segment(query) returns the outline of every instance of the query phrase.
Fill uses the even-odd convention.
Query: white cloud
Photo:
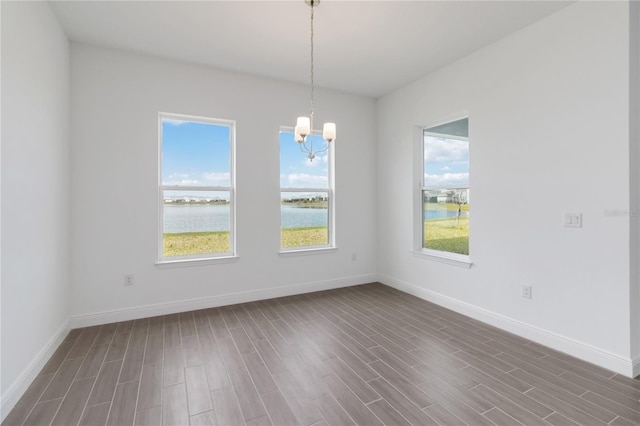
[[[288,174],[287,179],[291,187],[325,187],[328,182],[328,178],[325,176],[320,176],[301,173]]]
[[[468,141],[440,138],[427,136],[424,140],[424,159],[429,163],[437,163],[459,161],[468,159],[468,153],[469,149],[468,145]]]
[[[305,166],[314,168],[322,164],[326,165],[328,162],[328,155],[319,155],[312,161],[307,157],[303,158],[303,163]]]
[[[167,181],[163,181],[163,185],[175,185],[198,186],[228,186],[230,182],[230,172],[214,172],[192,173],[185,173],[175,172],[167,176]]]
[[[188,122],[176,119],[163,118],[162,120],[163,124],[165,123],[177,126],[180,125],[187,123]]]
[[[167,181],[163,181],[163,185],[186,185],[191,186],[200,185],[200,181],[196,177],[189,173],[178,172],[174,172],[167,176]]]
[[[173,173],[168,176],[169,179],[187,179],[191,176],[187,173]]]
[[[202,173],[202,177],[207,184],[216,186],[225,186],[229,185],[230,181],[230,172],[206,172]]]
[[[450,167],[446,166],[442,167],[439,169],[442,171],[449,171],[451,170]]]
[[[454,186],[464,186],[468,185],[469,179],[469,173],[455,173],[433,174],[424,174],[424,182],[425,186],[439,186],[443,187]]]
[[[196,179],[182,179],[178,180],[172,180],[163,182],[163,185],[172,186],[179,186],[177,185],[186,186],[197,186],[201,185],[201,182]]]

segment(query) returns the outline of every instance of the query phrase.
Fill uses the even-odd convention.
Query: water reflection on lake
[[[230,221],[230,206],[226,204],[196,204],[174,205],[164,205],[164,233],[202,232],[229,231]],[[328,208],[306,208],[289,205],[281,205],[281,224],[283,228],[314,227],[327,226]]]

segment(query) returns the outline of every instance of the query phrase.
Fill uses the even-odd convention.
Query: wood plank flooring
[[[640,381],[629,379],[377,283],[376,283],[322,292],[72,330],[8,416],[2,425],[317,425],[607,425],[619,426],[640,424]]]

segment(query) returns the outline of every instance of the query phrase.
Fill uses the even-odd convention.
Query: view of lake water
[[[451,218],[457,218],[457,210],[449,210],[445,208],[440,208],[438,209],[429,209],[424,211],[424,220],[431,220]],[[468,211],[461,211],[461,217],[464,218],[468,217]]]
[[[182,205],[165,205],[164,212],[164,233],[199,232],[229,231],[230,205],[210,204],[184,204]],[[327,226],[328,213],[326,208],[307,208],[291,205],[281,205],[281,224],[283,228],[291,228]],[[454,210],[442,209],[431,209],[424,211],[424,220],[455,218],[458,213]],[[461,217],[468,218],[468,212],[462,211]]]
[[[230,209],[229,205],[211,204],[188,204],[184,205],[164,205],[164,233],[229,231],[229,225]],[[327,226],[327,220],[328,216],[326,208],[305,208],[287,205],[281,205],[281,223],[283,228]]]

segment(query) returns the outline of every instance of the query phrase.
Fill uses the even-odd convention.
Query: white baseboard
[[[465,315],[549,347],[623,375],[629,377],[636,377],[640,372],[640,360],[633,361],[629,358],[625,358],[585,343],[531,325],[476,306],[406,282],[382,275],[377,276],[381,283]]]
[[[312,292],[375,282],[379,279],[376,274],[364,275],[309,283],[236,293],[156,304],[73,316],[70,319],[71,328],[77,328],[150,317],[235,304]]]
[[[57,349],[67,335],[70,329],[69,320],[66,320],[32,360],[25,369],[18,377],[0,397],[0,422],[5,420],[6,417],[26,391],[36,377]]]

